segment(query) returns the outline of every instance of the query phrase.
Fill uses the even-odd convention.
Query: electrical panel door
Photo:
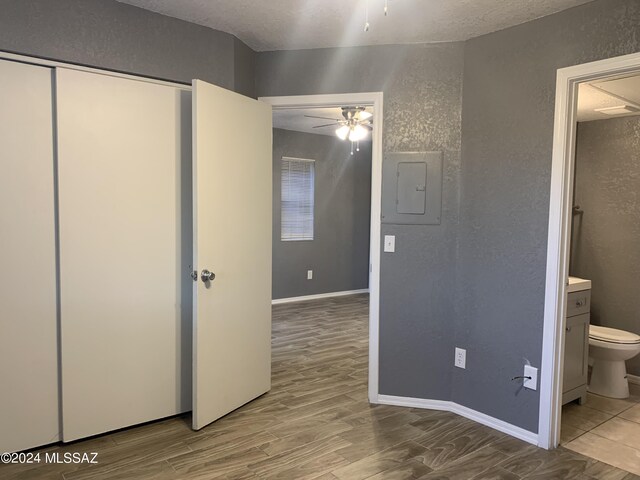
[[[442,187],[442,152],[396,152],[385,155],[383,166],[382,211],[382,224],[400,224],[433,225],[440,224],[441,219]]]
[[[424,215],[425,211],[427,173],[427,166],[426,162],[400,162],[397,164],[396,213],[401,214]]]

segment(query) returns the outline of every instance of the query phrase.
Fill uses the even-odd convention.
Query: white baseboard
[[[640,385],[640,376],[639,376],[628,374],[627,377],[629,383],[631,384]]]
[[[303,296],[285,298],[275,299],[272,300],[272,305],[288,303],[299,302],[311,300],[325,299],[327,298],[345,296],[366,293],[370,291],[367,289],[360,289],[362,290],[357,290],[334,292],[319,294]]]
[[[534,433],[469,408],[450,401],[433,400],[407,397],[403,397],[384,395],[378,395],[376,403],[388,405],[436,410],[447,411],[464,417],[534,445],[538,446],[538,435]]]
[[[451,411],[452,402],[448,401],[424,399],[408,397],[385,395],[379,394],[375,403],[387,405],[407,407],[436,410],[447,411]]]

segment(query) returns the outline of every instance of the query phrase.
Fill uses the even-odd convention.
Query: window
[[[313,240],[314,236],[314,184],[315,164],[314,160],[283,157],[281,165],[281,241],[292,241]]]

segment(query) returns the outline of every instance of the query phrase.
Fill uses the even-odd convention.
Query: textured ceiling
[[[593,82],[589,84],[582,84],[579,86],[578,107],[578,122],[615,118],[619,116],[631,116],[640,115],[640,112],[619,115],[613,116],[594,111],[595,109],[620,106],[625,105],[634,106],[640,108],[640,76],[633,76],[603,81]]]
[[[257,51],[318,48],[345,46],[442,42],[464,40],[503,29],[586,3],[593,0],[388,0],[389,12],[387,17],[383,16],[383,0],[119,0],[119,1],[233,34]],[[364,33],[365,9],[368,2],[370,30]]]
[[[295,109],[273,109],[273,127],[282,129],[323,135],[334,136],[338,126],[337,121],[335,126],[329,126],[321,128],[313,128],[317,126],[329,124],[333,121],[304,117],[307,115],[325,117],[332,119],[343,119],[341,107],[329,107],[325,108]],[[373,113],[372,108],[366,108],[366,111]]]

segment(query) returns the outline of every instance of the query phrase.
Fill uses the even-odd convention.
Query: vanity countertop
[[[567,293],[569,293],[586,290],[591,290],[591,280],[583,279],[576,277],[569,276],[568,279]]]

